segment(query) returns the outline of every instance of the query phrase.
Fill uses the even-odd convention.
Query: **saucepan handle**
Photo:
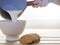
[[[37,5],[38,4],[33,4],[34,1],[27,1],[27,6]]]

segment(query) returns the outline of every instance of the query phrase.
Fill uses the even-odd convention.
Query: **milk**
[[[12,11],[8,11],[11,17],[12,21],[13,22],[17,22],[18,15],[23,12],[21,11],[23,10],[14,11],[16,10]]]

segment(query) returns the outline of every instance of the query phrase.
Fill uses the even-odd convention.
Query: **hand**
[[[41,5],[41,0],[34,0],[33,5],[32,6],[37,8],[38,7],[42,6]]]

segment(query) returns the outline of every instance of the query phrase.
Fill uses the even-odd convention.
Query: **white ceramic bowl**
[[[19,36],[23,31],[25,27],[26,21],[24,20],[18,20],[15,22],[4,20],[2,21],[0,21],[0,26],[1,30],[6,36],[6,40],[9,41],[15,41],[19,39]]]

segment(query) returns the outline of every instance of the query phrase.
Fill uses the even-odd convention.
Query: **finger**
[[[38,8],[38,6],[36,5],[34,5],[31,7]]]
[[[32,6],[34,7],[38,7],[38,4],[33,4]]]

